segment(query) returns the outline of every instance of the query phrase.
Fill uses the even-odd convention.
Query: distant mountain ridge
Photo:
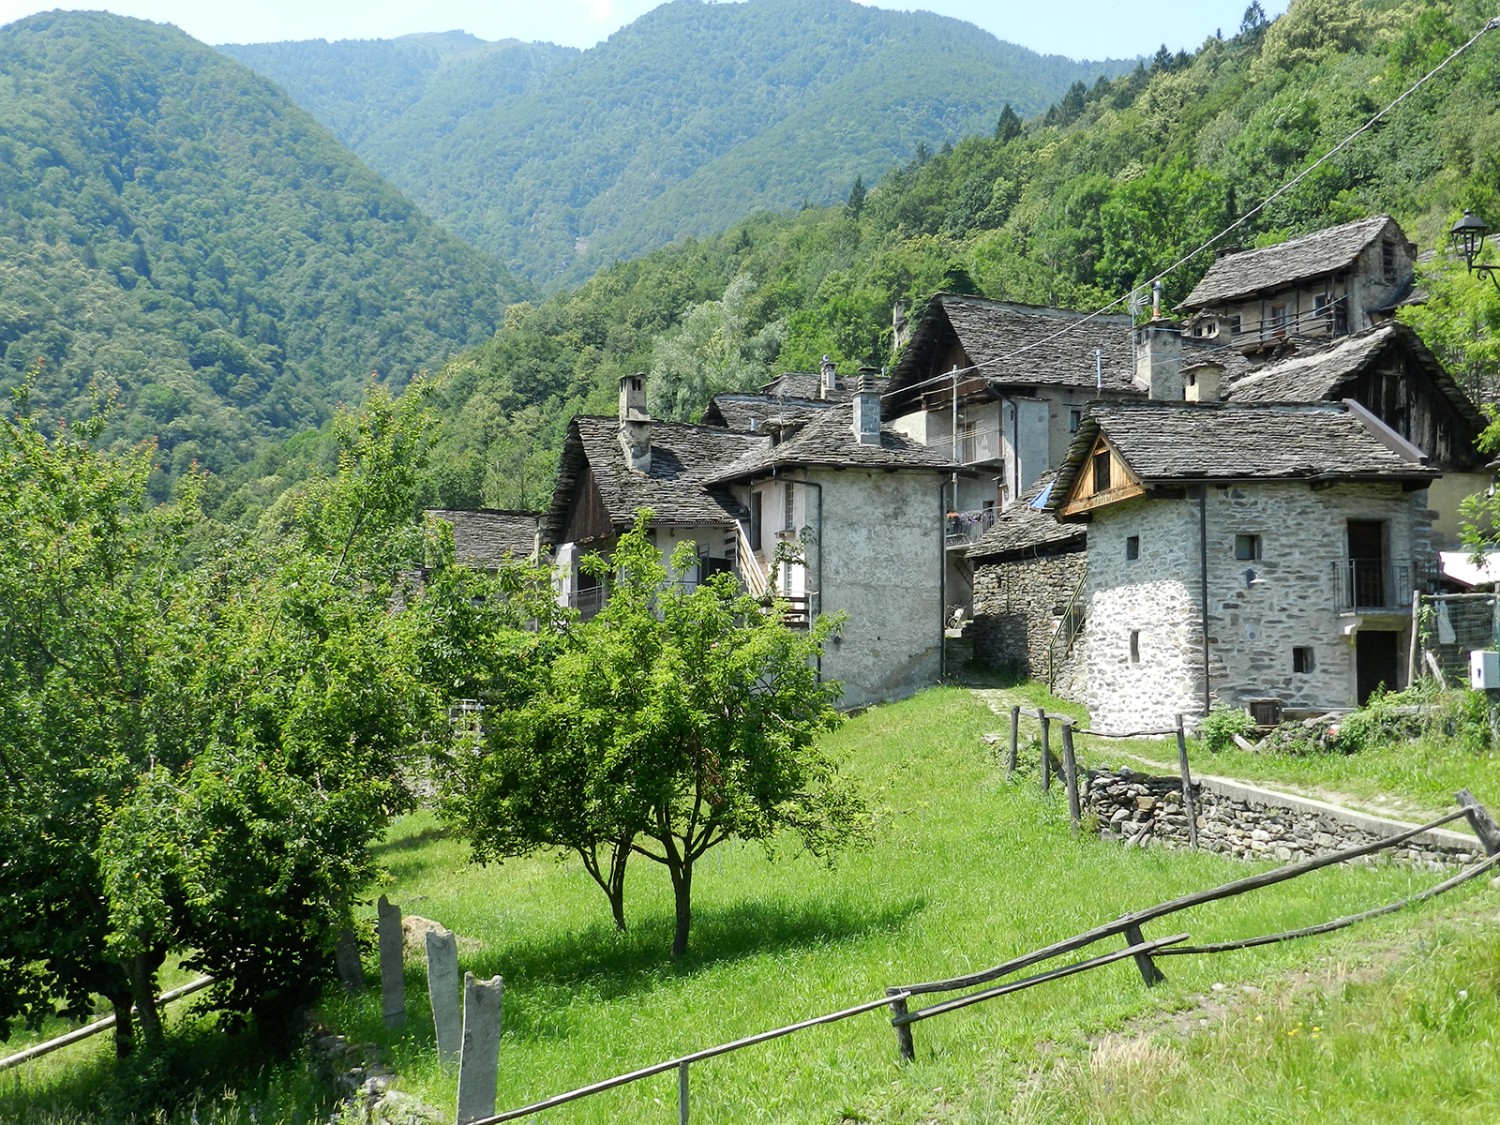
[[[1074,83],[1122,73],[1135,62],[1081,63],[1016,47],[958,19],[865,7],[848,0],[752,0],[734,5],[672,0],[587,51],[511,42],[453,50],[412,39],[360,44],[311,42],[220,48],[274,79],[375,168],[464,238],[540,284],[576,281],[613,260],[631,258],[676,238],[717,233],[757,209],[781,210],[842,200],[858,176],[869,184],[925,147],[992,130],[1005,103],[1027,116],[1053,103]],[[381,73],[379,97],[365,97]]]
[[[54,12],[28,17],[0,31],[0,241],[0,392],[41,364],[33,396],[52,418],[84,412],[88,381],[101,376],[121,389],[115,432],[132,440],[154,435],[171,476],[195,462],[220,471],[247,461],[258,445],[320,423],[340,398],[357,398],[371,371],[398,382],[489,336],[507,304],[529,288],[431,221],[265,79],[173,28],[101,13]]]

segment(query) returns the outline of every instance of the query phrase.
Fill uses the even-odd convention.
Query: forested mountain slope
[[[890,363],[892,303],[902,301],[913,315],[939,289],[1091,310],[1121,298],[1221,230],[1330,149],[1486,25],[1493,13],[1474,0],[1293,0],[1288,13],[1269,26],[1252,19],[1232,39],[1210,39],[1193,56],[1159,54],[1147,68],[1091,87],[1076,85],[1045,113],[1025,122],[1010,117],[926,160],[916,159],[841,206],[750,218],[719,237],[682,243],[603,271],[574,291],[511,310],[497,337],[450,365],[443,387],[448,424],[432,490],[446,507],[477,503],[505,507],[542,502],[567,415],[577,410],[610,411],[619,376],[649,370],[652,410],[665,417],[695,417],[713,391],[752,386],[781,370],[813,371],[825,351],[844,369]],[[1264,244],[1353,218],[1391,212],[1425,251],[1444,244],[1446,230],[1466,205],[1500,225],[1500,36],[1489,33],[1356,142],[1234,232],[1230,244]],[[1423,269],[1427,307],[1406,313],[1459,377],[1473,380],[1500,367],[1500,293],[1442,253]],[[1169,303],[1183,298],[1213,258],[1203,252],[1165,280]]]
[[[301,44],[224,48],[272,76],[345,137],[369,164],[472,243],[537,281],[578,280],[611,261],[629,258],[679,236],[714,234],[759,208],[784,209],[841,199],[859,175],[868,183],[918,150],[992,127],[1004,103],[1030,114],[1056,99],[1072,82],[1120,72],[1128,63],[1087,64],[1038,54],[999,41],[970,24],[929,14],[886,11],[845,0],[755,0],[731,5],[675,0],[637,20],[597,47],[571,57],[540,53],[537,45],[497,45],[439,60],[419,101],[391,116],[398,81],[369,102],[370,121],[346,121],[370,83],[350,68],[300,59],[398,49],[396,45]],[[348,75],[344,94],[329,96],[339,72]]]
[[[194,462],[219,471],[241,463],[269,438],[319,424],[339,398],[357,398],[371,371],[397,381],[489,336],[507,303],[526,289],[491,261],[433,224],[264,78],[172,28],[98,13],[52,12],[0,28],[0,389],[15,385],[40,362],[33,397],[49,416],[78,415],[95,376],[119,386],[116,433],[129,439],[157,435],[168,477]]]

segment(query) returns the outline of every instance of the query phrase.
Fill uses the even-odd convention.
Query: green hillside
[[[267,440],[319,424],[339,398],[357,398],[371,371],[398,382],[489,336],[506,302],[525,293],[516,279],[424,218],[412,203],[365,168],[325,130],[263,78],[172,28],[98,13],[52,12],[0,28],[0,389],[16,384],[40,363],[33,396],[50,416],[81,414],[93,379],[119,387],[116,431],[124,438],[158,437],[167,480],[195,461],[217,472],[239,464]]]
[[[1129,75],[1072,88],[1045,112],[1025,123],[1012,117],[927,158],[914,159],[839,206],[749,218],[721,236],[682,243],[603,271],[576,290],[512,310],[497,337],[450,366],[445,383],[445,456],[433,487],[446,504],[479,503],[503,507],[540,502],[567,415],[576,410],[611,410],[619,375],[649,370],[653,410],[666,417],[694,417],[713,391],[752,386],[781,370],[816,370],[819,356],[829,352],[843,370],[890,363],[892,303],[901,300],[913,314],[940,289],[1086,309],[1116,301],[1196,247],[1331,148],[1482,28],[1492,14],[1475,0],[1295,0],[1287,14],[1268,27],[1252,20],[1232,38],[1208,40],[1193,56],[1162,54]],[[1500,33],[1490,33],[1356,142],[1235,232],[1231,244],[1262,244],[1353,218],[1389,211],[1426,250],[1443,244],[1446,229],[1466,205],[1500,223]],[[1429,305],[1409,314],[1451,367],[1471,380],[1493,374],[1500,357],[1500,294],[1441,255],[1423,271]],[[1165,281],[1170,302],[1183,298],[1213,257],[1205,252]]]
[[[1026,114],[1042,109],[1076,80],[1118,73],[1129,63],[1084,64],[1007,45],[969,24],[928,14],[885,11],[844,0],[756,0],[732,5],[676,0],[647,14],[591,50],[566,56],[536,45],[502,44],[439,58],[410,44],[293,44],[225,49],[271,76],[350,143],[366,161],[470,242],[538,281],[579,280],[612,261],[630,258],[680,236],[714,234],[758,208],[785,209],[840,200],[858,175],[870,182],[917,150],[990,128],[1006,102]],[[417,65],[430,66],[422,98],[392,116],[394,103],[408,97]],[[357,54],[375,60],[369,72],[339,63]],[[386,57],[395,73],[390,83],[378,81]]]

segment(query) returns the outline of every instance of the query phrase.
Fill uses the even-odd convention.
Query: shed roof
[[[1040,477],[1021,501],[1006,508],[997,514],[994,525],[966,552],[971,559],[1025,556],[1034,556],[1047,550],[1058,551],[1069,545],[1084,542],[1086,529],[1078,523],[1061,523],[1046,505],[1057,477],[1055,470]]]
[[[530,556],[535,548],[535,539],[542,513],[527,511],[488,509],[432,509],[426,514],[446,521],[452,526],[457,561],[465,565],[490,569],[496,569],[509,557],[524,558]]]
[[[1099,370],[1102,365],[1102,388],[1112,392],[1141,393],[1134,383],[1134,358],[1130,316],[1092,315],[1066,310],[939,293],[929,302],[892,373],[886,399],[900,403],[927,380],[941,374],[937,367],[957,344],[975,374],[1002,386],[1050,385],[1094,388],[1100,385]]]
[[[1095,404],[1075,435],[1047,504],[1053,509],[1062,505],[1100,434],[1146,487],[1203,482],[1298,480],[1322,482],[1353,480],[1427,481],[1440,474],[1397,450],[1404,442],[1365,411],[1345,404],[1175,403],[1150,401]]]
[[[853,404],[844,403],[809,415],[776,444],[767,443],[746,452],[737,460],[714,473],[712,479],[719,482],[749,479],[778,468],[801,466],[903,470],[949,471],[954,468],[951,458],[939,451],[889,429],[882,429],[879,444],[862,444],[856,438],[852,423]]]
[[[1404,232],[1387,214],[1373,217],[1325,229],[1272,246],[1229,254],[1217,260],[1178,308],[1189,310],[1203,308],[1270,290],[1280,288],[1324,274],[1349,269],[1364,250],[1390,227],[1405,241]]]

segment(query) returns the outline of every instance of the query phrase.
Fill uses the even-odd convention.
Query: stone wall
[[[1403,630],[1405,609],[1382,615],[1339,615],[1336,578],[1347,557],[1348,520],[1382,521],[1386,528],[1386,558],[1402,567],[1431,560],[1430,527],[1425,490],[1404,494],[1398,485],[1356,482],[1316,488],[1290,481],[1210,487],[1207,502],[1209,684],[1213,700],[1234,707],[1256,697],[1277,697],[1287,708],[1326,709],[1354,704],[1356,695],[1354,635],[1360,629]],[[1089,611],[1088,700],[1096,729],[1112,732],[1172,728],[1178,712],[1195,717],[1203,712],[1199,510],[1196,498],[1135,499],[1096,510],[1088,535]],[[1235,558],[1236,536],[1257,536],[1261,557],[1245,560]],[[1311,662],[1294,664],[1294,647],[1311,651]],[[1126,549],[1129,537],[1136,537],[1135,557]]]
[[[1289,863],[1398,834],[1413,826],[1307,799],[1278,794],[1216,779],[1202,779],[1193,784],[1193,797],[1200,848],[1245,859],[1259,859]],[[1189,846],[1188,821],[1179,778],[1147,775],[1125,770],[1090,770],[1079,782],[1084,806],[1096,816],[1102,836],[1143,847],[1154,841],[1175,846]],[[1439,828],[1377,855],[1432,867],[1470,863],[1483,854],[1477,839]]]
[[[986,560],[976,567],[974,581],[974,619],[967,630],[973,639],[975,657],[993,666],[1018,665],[1032,678],[1045,678],[1048,673],[1049,647],[1063,612],[1085,573],[1085,556],[1081,542],[1075,549],[1028,559]],[[1079,637],[1068,663],[1079,666]],[[1059,677],[1059,687],[1065,687],[1077,677],[1067,674]]]

